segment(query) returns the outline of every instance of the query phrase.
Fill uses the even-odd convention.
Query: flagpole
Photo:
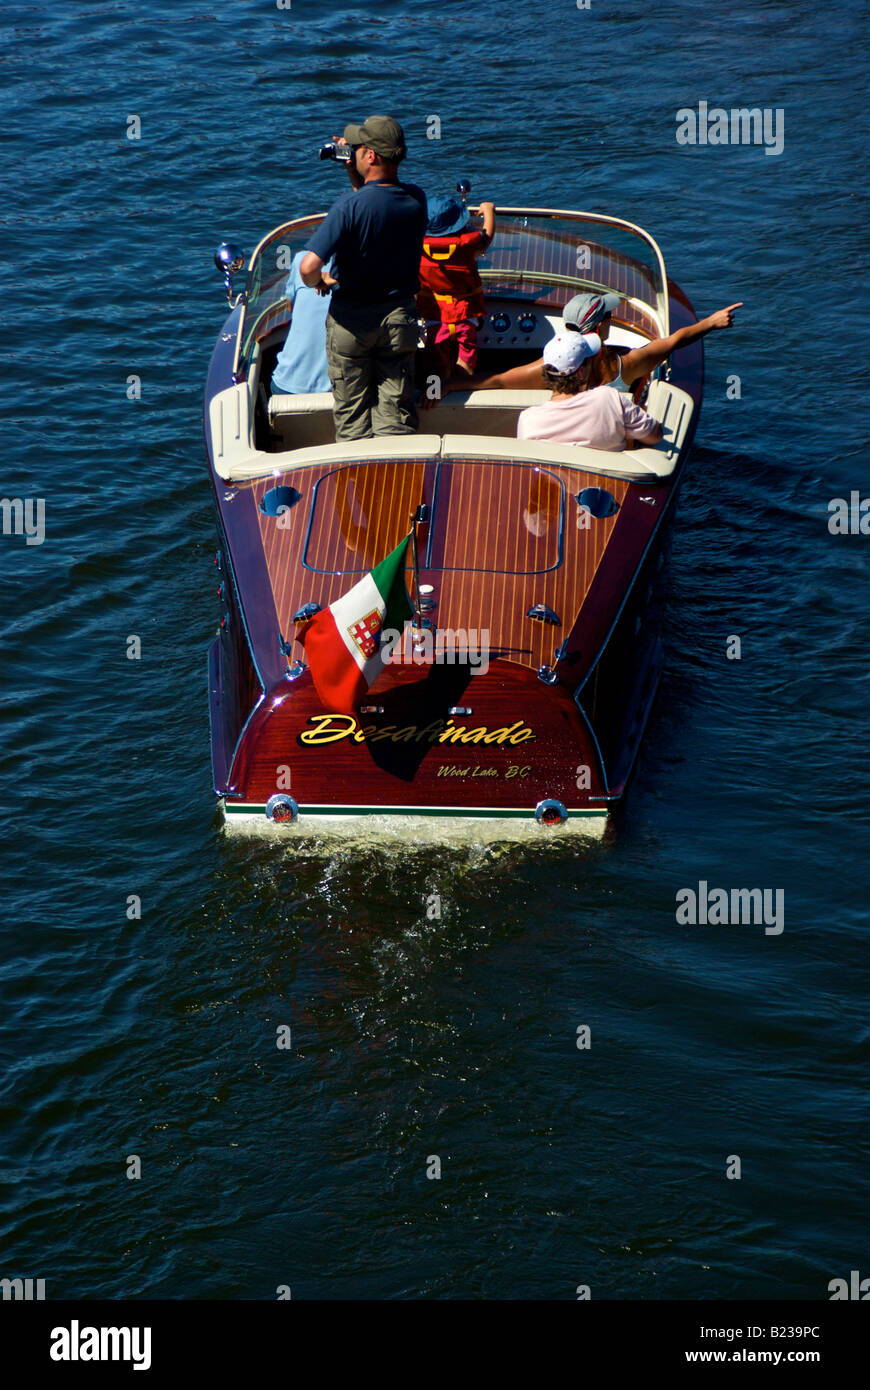
[[[414,628],[420,628],[424,626],[421,604],[417,533],[418,525],[427,522],[429,518],[429,509],[427,504],[420,504],[411,516],[412,524],[411,534],[413,558],[413,572],[415,603]]]

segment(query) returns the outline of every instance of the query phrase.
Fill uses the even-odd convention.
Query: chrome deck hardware
[[[526,617],[534,620],[538,620],[548,624],[561,625],[561,619],[553,610],[543,603],[538,603],[529,609],[526,614]]]

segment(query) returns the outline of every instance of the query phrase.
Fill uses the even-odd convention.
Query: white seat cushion
[[[334,404],[332,392],[288,394],[272,394],[269,399],[269,415],[270,421],[279,415],[306,414],[323,410],[331,412]]]

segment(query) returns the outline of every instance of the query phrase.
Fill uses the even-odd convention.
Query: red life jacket
[[[476,263],[475,251],[479,251],[483,237],[479,230],[473,229],[446,236],[425,236],[420,266],[421,289],[418,295],[418,310],[428,321],[456,322],[485,313],[483,289]]]

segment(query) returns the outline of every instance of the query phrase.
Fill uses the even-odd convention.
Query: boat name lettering
[[[399,727],[395,723],[379,727],[371,725],[360,726],[354,716],[341,714],[324,714],[310,717],[308,723],[313,726],[299,733],[298,742],[304,746],[329,744],[349,738],[355,743],[387,741],[394,743],[472,743],[517,745],[536,738],[535,732],[518,720],[511,725],[491,729],[487,726],[468,727],[438,719],[424,726],[410,725]]]

